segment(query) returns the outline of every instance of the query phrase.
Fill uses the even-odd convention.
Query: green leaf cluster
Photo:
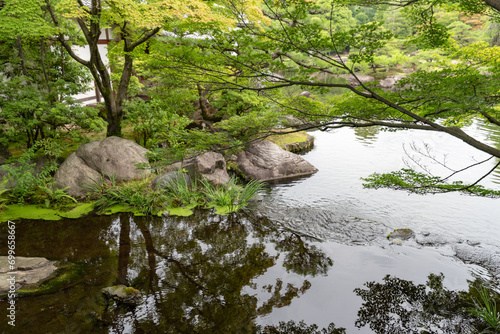
[[[455,181],[449,184],[441,178],[417,172],[410,169],[401,169],[401,170],[388,173],[375,173],[361,180],[367,182],[362,185],[366,188],[376,189],[383,188],[388,188],[398,190],[404,190],[411,193],[422,194],[435,193],[458,192],[466,194],[487,197],[496,198],[500,197],[500,191],[496,190],[487,189],[480,185],[474,184],[466,184],[461,181]]]

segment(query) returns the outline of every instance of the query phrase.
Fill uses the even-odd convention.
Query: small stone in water
[[[389,240],[393,241],[394,239],[407,240],[414,236],[414,232],[410,229],[406,228],[407,229],[397,229],[390,233],[387,237]]]
[[[132,287],[127,287],[124,285],[117,285],[102,289],[102,292],[107,296],[119,302],[126,304],[130,304],[135,305],[139,304],[142,300],[142,296],[140,292]]]

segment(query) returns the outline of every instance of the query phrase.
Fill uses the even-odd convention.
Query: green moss
[[[93,210],[93,203],[79,203],[79,204],[68,211],[62,212],[59,213],[60,216],[66,218],[72,218],[72,219],[81,217],[82,216],[89,213]]]
[[[108,208],[103,212],[99,212],[101,213],[99,214],[110,215],[118,213],[133,212],[133,210],[130,206],[124,205],[115,205]]]
[[[78,218],[92,211],[93,203],[80,203],[79,205],[73,206],[68,210],[47,208],[40,205],[27,205],[15,204],[7,206],[0,214],[0,222],[4,222],[9,220],[26,219],[56,220],[64,218]]]
[[[219,207],[217,206],[212,207],[215,208],[215,213],[219,215],[226,215],[230,213],[234,212],[234,208],[232,208],[228,206]]]
[[[102,212],[98,212],[98,214],[110,215],[118,213],[133,213],[134,216],[147,216],[147,214],[145,214],[137,209],[139,208],[134,208],[130,206],[126,205],[114,205]]]
[[[55,292],[82,277],[84,272],[83,265],[72,263],[68,263],[63,265],[58,269],[53,277],[45,280],[38,284],[26,286],[16,292],[20,296],[28,296],[46,294]]]
[[[56,210],[50,209],[37,205],[25,205],[15,204],[13,205],[9,205],[4,211],[0,213],[0,221],[3,222],[10,220],[23,219],[33,219],[56,220],[60,220],[62,217],[58,215]]]
[[[308,141],[310,137],[306,132],[302,131],[298,132],[297,132],[279,135],[274,135],[267,138],[266,140],[270,141],[276,144],[282,148],[287,150],[287,146],[296,143],[302,143]],[[279,131],[284,132],[289,131],[292,129],[288,129],[284,130]]]
[[[138,295],[139,293],[140,292],[136,289],[132,287],[125,287],[123,291],[128,295]]]

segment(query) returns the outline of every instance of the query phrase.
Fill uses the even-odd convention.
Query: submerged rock
[[[301,157],[293,153],[285,151],[275,144],[267,141],[258,141],[250,144],[246,150],[239,153],[237,161],[240,170],[249,178],[265,181],[269,181],[301,176],[311,175],[319,170]]]
[[[45,258],[37,257],[16,257],[15,260],[14,268],[12,268],[7,256],[0,256],[0,295],[7,293],[12,290],[12,286],[16,291],[27,285],[36,284],[51,278],[57,269],[55,261],[51,261]]]
[[[497,248],[485,246],[473,246],[463,243],[458,244],[454,244],[453,248],[458,258],[467,263],[471,263],[479,265],[489,270],[493,274],[498,277],[500,277],[500,252]]]
[[[347,218],[342,215],[326,210],[317,208],[305,207],[296,208],[277,205],[270,203],[262,203],[259,207],[259,211],[255,212],[256,217],[265,217],[280,226],[293,231],[300,231],[300,233],[320,240],[328,240],[346,244],[365,245],[373,243],[384,233],[385,227],[373,221],[355,218]]]
[[[404,229],[397,229],[390,233],[387,237],[390,241],[392,241],[401,240],[401,241],[410,239],[410,238],[414,237],[414,232],[410,229],[406,228]]]
[[[421,245],[426,246],[443,246],[449,244],[454,244],[459,242],[460,240],[458,238],[454,238],[442,235],[426,233],[423,233],[416,236],[416,242]]]
[[[58,188],[64,188],[69,187],[66,192],[72,196],[80,197],[90,192],[89,186],[96,182],[100,182],[102,178],[110,179],[113,178],[117,181],[124,180],[130,180],[143,177],[150,173],[150,169],[148,159],[146,155],[147,150],[136,143],[130,140],[112,136],[104,139],[88,143],[81,146],[60,166],[54,177]],[[145,168],[138,168],[141,164]]]
[[[102,292],[108,297],[119,302],[126,304],[135,305],[139,304],[142,300],[142,295],[139,291],[132,287],[128,287],[124,285],[117,285],[102,289]]]

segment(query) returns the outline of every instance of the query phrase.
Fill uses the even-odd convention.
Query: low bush
[[[242,208],[248,205],[249,201],[255,197],[259,191],[263,189],[264,185],[262,181],[253,180],[245,185],[238,185],[235,178],[231,176],[229,183],[224,186],[216,186],[205,180],[201,180],[202,188],[202,192],[208,205],[218,207],[226,207],[228,213],[237,211]]]

